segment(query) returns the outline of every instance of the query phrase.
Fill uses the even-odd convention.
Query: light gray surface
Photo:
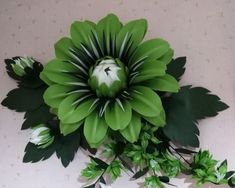
[[[211,118],[200,122],[201,134],[200,138],[202,148],[209,149],[214,154],[215,158],[222,160],[227,157],[231,169],[235,169],[235,100],[235,21],[235,0],[205,0],[197,1],[193,0],[177,1],[170,0],[154,1],[128,0],[124,1],[98,0],[68,0],[64,1],[56,0],[24,0],[18,1],[0,0],[0,76],[1,84],[0,99],[2,100],[8,91],[15,87],[15,83],[9,78],[5,72],[3,59],[18,55],[30,55],[45,63],[53,57],[53,45],[61,36],[68,35],[70,24],[76,19],[90,19],[96,21],[110,12],[116,13],[122,21],[143,17],[149,21],[149,29],[146,38],[161,37],[169,41],[175,51],[175,56],[187,56],[188,60],[186,72],[181,84],[192,84],[196,86],[204,86],[220,96],[222,100],[229,104],[230,108],[215,118]],[[78,188],[82,186],[78,179],[80,170],[85,166],[84,162],[88,160],[83,153],[78,152],[73,163],[65,170],[55,156],[46,161],[33,164],[22,164],[23,150],[29,138],[29,131],[19,131],[23,118],[23,114],[16,113],[1,107],[0,118],[0,187],[15,188],[25,188],[29,187],[38,188]],[[113,184],[113,188],[124,187],[138,187],[137,182],[128,182],[129,176],[124,173],[124,177]],[[175,181],[180,188],[195,187],[190,180],[180,179]],[[207,185],[203,187],[217,187]]]

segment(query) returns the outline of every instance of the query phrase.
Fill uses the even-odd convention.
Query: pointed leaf
[[[132,111],[130,103],[127,101],[120,102],[123,104],[119,104],[116,100],[114,103],[110,103],[106,109],[105,112],[105,120],[106,122],[109,126],[111,128],[114,130],[121,130],[125,128],[130,123],[132,115]]]
[[[118,158],[121,162],[123,166],[131,172],[134,173],[134,170],[133,172],[132,167],[127,163],[129,162],[127,162],[120,156],[118,156]]]
[[[109,165],[107,163],[100,159],[92,156],[88,156],[97,164],[97,167],[102,169],[105,170],[107,169]]]
[[[134,114],[133,113],[132,118],[130,123],[125,129],[121,130],[120,131],[120,132],[124,138],[128,140],[129,142],[133,143],[137,141],[138,140],[141,128],[141,120],[139,116],[140,115]]]
[[[181,148],[176,148],[175,151],[183,154],[184,154],[190,155],[198,152],[190,150],[189,149]]]
[[[100,116],[96,113],[98,112],[94,112],[88,116],[85,120],[84,129],[84,133],[85,137],[89,144],[95,144],[99,143],[105,138],[108,128],[108,126],[105,121],[104,118],[98,117]]]
[[[136,179],[135,180],[145,175],[149,170],[149,169],[150,168],[146,167],[142,170],[140,170],[137,172],[136,173],[132,178],[132,179]]]
[[[152,90],[150,88],[142,86],[134,86],[133,88],[132,86],[131,96],[133,99],[129,101],[133,109],[140,114],[141,114],[148,117],[152,117],[157,116],[159,115],[162,108],[162,105],[160,97]]]

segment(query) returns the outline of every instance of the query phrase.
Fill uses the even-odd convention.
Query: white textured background
[[[235,0],[177,0],[151,0],[146,1],[140,0],[55,0],[23,0],[19,1],[7,0],[0,0],[0,87],[0,100],[2,100],[9,90],[15,87],[15,82],[8,77],[4,68],[4,59],[17,55],[30,55],[44,63],[54,56],[53,44],[61,37],[68,34],[71,21],[89,19],[96,21],[110,12],[116,13],[124,23],[128,20],[142,17],[147,19],[149,23],[149,28],[146,38],[161,37],[169,41],[175,51],[175,56],[188,56],[187,69],[181,84],[192,84],[196,86],[204,86],[220,96],[231,107],[218,116],[200,122],[201,139],[201,147],[210,150],[218,160],[228,159],[230,169],[235,169],[235,52]],[[88,160],[83,153],[79,151],[70,167],[64,169],[55,156],[46,161],[33,164],[22,164],[24,149],[29,137],[29,131],[20,131],[20,127],[23,120],[23,114],[15,113],[1,106],[0,114],[0,187],[15,188],[78,188],[82,185],[78,179],[80,171],[84,166],[84,162]],[[113,184],[113,188],[124,187],[138,188],[137,182],[128,182],[129,177],[126,175]],[[175,180],[179,188],[195,187],[191,180],[181,176],[179,180]],[[206,184],[204,188],[217,186]]]

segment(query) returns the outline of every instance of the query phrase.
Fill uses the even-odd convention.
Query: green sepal
[[[120,132],[125,139],[132,143],[136,142],[138,140],[141,128],[141,119],[139,115],[138,114],[134,114],[133,113],[132,118],[130,122],[126,128],[122,130],[120,130]]]
[[[130,103],[127,101],[123,101],[123,102],[119,100],[121,102],[115,101],[114,103],[110,103],[106,109],[105,112],[105,120],[111,129],[116,130],[120,130],[125,129],[128,124],[130,123],[132,115],[132,111]]]
[[[90,114],[90,115],[86,117],[84,125],[84,135],[87,141],[90,145],[91,147],[95,147],[97,146],[96,144],[100,143],[105,138],[108,128],[108,127],[107,123],[106,123],[104,118],[99,116],[97,112],[94,111],[94,112]]]

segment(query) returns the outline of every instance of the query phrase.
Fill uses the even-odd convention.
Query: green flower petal
[[[105,121],[104,118],[100,117],[99,117],[98,113],[94,112],[88,116],[85,120],[84,127],[84,135],[88,143],[92,145],[90,146],[93,146],[99,143],[105,138],[107,132],[108,126]]]
[[[63,62],[57,59],[53,59],[55,60],[52,60],[45,65],[43,72],[49,80],[55,83],[61,84],[64,85],[75,85],[86,86],[86,84],[84,83],[74,75],[72,74],[74,73],[78,73],[81,71],[70,63]]]
[[[174,53],[173,49],[170,48],[163,56],[158,59],[166,64],[166,65],[170,63],[172,60]]]
[[[73,49],[75,49],[76,48],[73,43],[71,39],[66,37],[61,38],[57,43],[56,43],[54,47],[55,49],[55,54],[57,58],[64,60],[73,60],[73,57],[72,59],[70,50]]]
[[[116,42],[117,54],[120,59],[125,55],[125,56],[132,53],[133,51],[139,44],[143,39],[145,35],[147,28],[147,21],[144,19],[138,19],[140,20],[135,20],[131,21],[124,25],[120,31],[117,36]]]
[[[133,114],[132,117],[131,121],[127,127],[125,129],[121,130],[120,131],[120,132],[126,140],[127,139],[129,142],[133,143],[138,140],[141,128],[141,119],[138,114]]]
[[[165,75],[166,67],[165,63],[162,62],[157,60],[153,60],[151,61],[145,62],[136,70],[140,73],[134,78],[133,83],[137,83],[154,78],[154,77],[161,76]]]
[[[77,101],[82,99],[82,97],[78,97],[80,96],[76,93],[77,94],[70,95],[63,100],[59,106],[58,115],[59,119],[64,123],[70,124],[73,123],[77,122],[85,118],[86,117],[96,108],[97,104],[95,99],[93,98],[83,100],[78,104],[77,105]]]
[[[175,78],[168,74],[165,75],[161,77],[159,77],[146,81],[146,83],[145,84],[151,88],[158,91],[173,92],[178,92],[180,88],[179,84]]]
[[[70,32],[72,39],[72,41],[77,48],[81,48],[81,44],[90,44],[91,36],[92,36],[92,32],[94,32],[94,22],[93,24],[87,21],[82,22],[78,21],[76,21],[71,25]]]
[[[83,121],[81,121],[71,124],[66,124],[62,122],[60,122],[60,130],[61,134],[63,134],[65,136],[75,131],[82,125]]]
[[[135,66],[142,62],[143,61],[148,60],[148,61],[152,60],[156,60],[160,58],[169,51],[170,48],[168,42],[162,39],[154,39],[143,42],[140,46],[139,46],[133,55],[130,59],[129,64],[129,66]]]
[[[162,109],[159,115],[155,117],[144,117],[146,116],[142,117],[150,123],[158,127],[163,127],[166,123],[166,118],[164,109],[162,107]]]
[[[56,84],[49,79],[44,71],[43,70],[40,74],[40,79],[44,81],[47,85],[51,85]]]
[[[131,106],[129,102],[127,101],[123,101],[122,103],[119,99],[115,101],[114,104],[112,103],[109,104],[105,111],[105,118],[106,122],[109,126],[111,128],[114,130],[118,130],[123,129],[128,125],[131,120],[132,112]]]
[[[61,103],[63,99],[68,96],[69,92],[74,90],[75,89],[70,86],[66,86],[60,85],[54,84],[56,85],[51,85],[44,93],[43,97],[46,104],[53,108],[58,108],[60,103]]]
[[[117,16],[113,14],[109,14],[98,22],[97,27],[97,31],[100,41],[101,45],[102,44],[104,56],[105,55],[115,54],[115,39],[122,26],[122,25]]]
[[[159,115],[162,108],[162,105],[160,97],[151,89],[147,87],[141,86],[134,86],[133,88],[132,86],[131,96],[133,99],[129,101],[133,109],[140,114],[148,117],[152,117],[157,116]]]

